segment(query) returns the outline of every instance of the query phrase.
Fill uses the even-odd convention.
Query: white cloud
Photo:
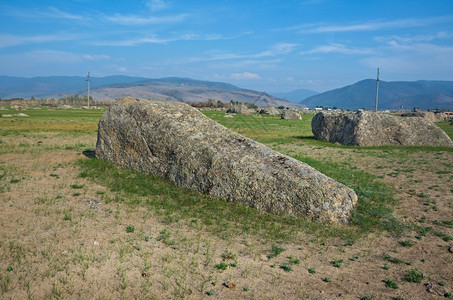
[[[223,53],[225,52],[215,51],[201,57],[193,57],[185,61],[189,63],[207,61],[211,61],[234,60],[239,60],[239,59],[252,61],[256,62],[257,58],[258,59],[269,57],[276,57],[288,54],[294,50],[294,48],[298,46],[298,44],[283,43],[279,43],[272,46],[267,50],[261,52],[249,54]]]
[[[231,78],[237,80],[254,80],[261,79],[259,75],[255,73],[245,72],[241,73],[235,73],[231,74]]]
[[[24,44],[37,43],[41,43],[54,42],[63,41],[76,40],[81,38],[81,35],[73,34],[62,33],[60,34],[39,35],[31,36],[21,36],[6,34],[0,34],[0,48],[15,46]]]
[[[202,35],[195,33],[183,33],[183,34],[170,37],[166,38],[161,38],[154,34],[149,36],[140,38],[123,40],[105,41],[96,41],[92,43],[92,45],[99,46],[135,46],[145,44],[164,44],[172,42],[183,41],[203,40],[207,41],[224,39],[222,35],[218,34],[210,34]]]
[[[163,16],[157,17],[153,16],[143,17],[135,15],[126,15],[116,14],[112,16],[106,16],[105,18],[107,21],[121,25],[130,25],[134,26],[147,25],[167,23],[177,23],[181,22],[185,20],[188,14],[180,14],[167,16]]]
[[[426,78],[428,73],[430,78],[435,77],[444,76],[441,74],[450,74],[453,69],[453,46],[442,46],[426,43],[403,43],[393,40],[380,49],[381,54],[360,60],[361,63],[372,68],[378,66],[391,72],[399,73],[409,75],[417,75],[421,78]]]
[[[300,33],[324,33],[347,32],[374,31],[388,29],[394,30],[400,28],[410,28],[423,27],[434,24],[451,23],[453,19],[453,16],[439,16],[441,17],[423,18],[415,18],[399,19],[387,21],[375,20],[367,20],[346,24],[333,24],[319,23],[303,24],[284,28],[274,29],[278,31],[282,30],[287,31],[296,31]]]
[[[84,60],[93,61],[102,60],[106,60],[112,58],[108,55],[101,54],[99,55],[95,55],[85,54],[87,55],[82,55],[82,59]]]
[[[453,37],[453,33],[448,32],[444,31],[442,31],[435,34],[427,35],[407,35],[405,36],[393,35],[389,37],[376,37],[373,39],[379,42],[388,42],[393,40],[402,43],[428,42],[438,39],[448,39]]]
[[[272,56],[276,55],[287,54],[293,51],[298,45],[299,44],[285,43],[280,43],[273,45],[270,49],[270,50],[262,52],[261,55],[266,56]]]
[[[374,52],[370,49],[364,48],[349,48],[342,44],[332,43],[334,44],[325,45],[313,48],[314,49],[304,52],[299,53],[302,55],[309,54],[322,54],[337,53],[349,55],[356,54],[370,54]]]
[[[163,10],[169,7],[170,7],[170,3],[168,1],[162,0],[151,0],[146,3],[146,4],[150,9],[152,11],[158,11]]]
[[[85,18],[84,16],[67,13],[60,10],[54,7],[51,7],[49,8],[50,12],[47,12],[43,14],[48,17],[55,18],[71,20],[84,20]]]
[[[110,59],[110,56],[102,54],[98,55],[82,54],[72,52],[56,50],[38,50],[30,52],[20,53],[2,56],[4,57],[9,57],[13,61],[27,62],[33,64],[62,64],[66,65],[76,63],[80,63],[84,61],[89,61]]]

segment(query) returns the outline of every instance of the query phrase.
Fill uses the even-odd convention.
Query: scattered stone
[[[233,289],[237,286],[236,285],[235,283],[231,281],[228,281],[224,283],[224,286],[228,288]]]
[[[22,113],[17,113],[19,114],[15,114],[15,116],[20,117],[29,117],[29,115]]]
[[[64,109],[72,109],[74,108],[70,105],[62,105],[57,108]]]
[[[235,113],[247,115],[251,114],[252,111],[245,106],[246,105],[241,104],[239,105],[234,105],[227,110],[227,113]]]
[[[448,293],[448,291],[445,287],[433,282],[430,282],[425,284],[426,287],[428,292],[436,295],[443,296],[447,293]]]
[[[449,252],[452,253],[453,253],[453,246],[449,246],[448,249]]]
[[[95,241],[94,240],[93,245],[98,246],[101,244],[97,241]]]
[[[13,117],[13,115],[11,114],[2,114],[2,117],[5,118]]]
[[[12,103],[11,106],[11,108],[17,110],[22,109],[26,109],[29,107],[25,104],[15,103]]]
[[[259,112],[260,114],[271,115],[279,115],[280,113],[280,112],[277,108],[273,107],[264,107],[266,108],[262,108]]]
[[[99,205],[100,201],[98,199],[92,198],[86,198],[82,201],[86,204],[89,205],[90,208],[94,210],[98,210],[99,209]]]
[[[0,111],[5,111],[8,110],[4,107],[0,107]]]
[[[300,114],[292,110],[285,110],[281,115],[281,119],[288,119],[301,120],[302,118]]]
[[[372,112],[360,111],[355,113],[353,112],[320,112],[313,117],[312,122],[312,131],[316,139],[323,140],[344,145],[369,146],[394,145],[414,145],[437,146],[453,146],[453,142],[443,130],[430,121],[419,117],[404,118],[387,114],[378,113]]]
[[[262,254],[260,257],[260,260],[263,261],[268,261],[269,259],[267,255]]]
[[[122,167],[134,169],[168,179],[178,186],[198,191],[214,197],[244,204],[266,212],[298,216],[308,216],[314,219],[336,223],[345,223],[350,219],[352,209],[358,200],[354,191],[319,172],[306,164],[272,150],[265,146],[232,131],[206,117],[202,113],[186,104],[178,102],[153,101],[128,97],[118,101],[106,111],[99,122],[98,137],[95,154],[99,158],[111,161]]]
[[[233,118],[233,115],[231,114],[226,114],[225,113],[224,118]]]

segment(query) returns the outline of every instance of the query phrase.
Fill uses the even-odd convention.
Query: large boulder
[[[404,118],[387,114],[378,113],[372,112],[361,111],[357,112],[336,113],[326,112],[320,112],[313,117],[312,122],[312,131],[316,139],[323,140],[344,145],[370,146],[391,145],[415,145],[438,146],[453,146],[453,143],[446,133],[432,122],[423,118],[419,117]]]
[[[292,110],[285,110],[281,115],[281,119],[289,119],[300,120],[302,119],[301,115],[297,112]]]
[[[354,191],[299,161],[274,151],[263,145],[234,132],[206,117],[195,109],[183,103],[173,102],[163,102],[129,98],[120,100],[105,112],[99,123],[97,144],[95,153],[96,157],[110,161],[122,167],[130,168],[153,174],[167,179],[181,187],[193,189],[214,197],[245,204],[266,212],[296,216],[308,216],[314,219],[335,223],[345,223],[350,217],[352,209],[358,200]]]

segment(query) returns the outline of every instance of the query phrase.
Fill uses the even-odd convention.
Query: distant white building
[[[321,111],[324,109],[320,107],[316,107],[315,110],[316,111]]]

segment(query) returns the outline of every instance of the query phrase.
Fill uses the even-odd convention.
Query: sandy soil
[[[185,298],[192,299],[209,298],[232,299],[360,299],[367,296],[377,299],[444,299],[444,293],[453,292],[453,254],[449,250],[453,243],[432,232],[440,232],[447,236],[453,236],[453,228],[432,222],[453,221],[453,153],[443,151],[399,153],[398,157],[391,157],[383,150],[370,150],[365,153],[354,150],[311,146],[301,142],[293,145],[279,146],[283,153],[307,155],[349,165],[382,176],[382,180],[395,187],[400,203],[394,212],[407,222],[423,226],[431,226],[433,230],[421,239],[416,239],[418,231],[408,231],[401,237],[378,231],[364,236],[352,245],[345,245],[344,241],[334,238],[321,238],[300,233],[294,243],[275,243],[250,234],[224,240],[207,232],[199,226],[183,220],[168,224],[155,212],[142,205],[132,206],[123,202],[109,201],[122,196],[79,176],[76,160],[88,158],[70,146],[82,143],[93,149],[96,137],[92,135],[83,135],[71,140],[57,134],[37,133],[21,137],[7,136],[1,138],[2,145],[10,149],[9,153],[0,155],[0,277],[1,299],[166,299]],[[425,275],[420,283],[409,282],[402,277],[410,269],[419,269]],[[238,264],[220,271],[214,266],[220,263],[228,252],[236,257],[224,260],[229,264]],[[272,243],[286,249],[276,257],[268,259]],[[404,263],[392,263],[382,257],[384,252]],[[387,287],[384,281],[389,279],[397,283],[398,289]],[[288,272],[279,267],[287,263],[293,270]],[[402,246],[400,241],[411,241],[413,246]],[[299,263],[289,264],[290,257],[299,259]],[[426,284],[434,285],[434,293],[427,290]],[[134,225],[134,232],[127,232],[126,227]],[[331,261],[341,261],[340,267],[335,267]]]

